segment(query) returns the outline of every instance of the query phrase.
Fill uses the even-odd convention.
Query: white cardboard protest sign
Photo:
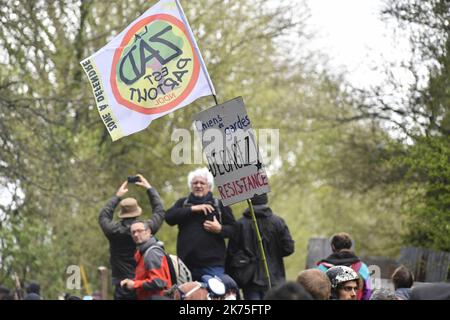
[[[238,97],[199,113],[194,116],[194,125],[201,138],[205,156],[208,162],[208,169],[212,173],[219,194],[224,205],[230,205],[251,198],[256,194],[262,194],[270,191],[268,180],[256,141],[256,137],[252,129],[251,121],[247,114],[242,97]]]

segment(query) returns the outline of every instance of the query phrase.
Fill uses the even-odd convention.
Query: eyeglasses
[[[138,230],[134,230],[130,233],[134,234],[139,233],[139,234],[147,230],[145,229],[136,229]]]

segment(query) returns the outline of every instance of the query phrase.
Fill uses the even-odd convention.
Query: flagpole
[[[262,257],[262,261],[265,271],[265,277],[266,277],[269,289],[272,288],[270,276],[267,261],[265,254],[261,236],[259,230],[259,229],[254,211],[252,204],[250,199],[247,199],[247,201],[254,225],[255,231],[257,238],[259,249]]]
[[[215,90],[214,88],[205,64],[204,61],[197,44],[193,35],[193,33],[187,20],[184,12],[178,0],[175,0],[175,2],[185,25],[188,30],[191,40],[194,45],[197,55],[199,58],[201,67],[205,76],[209,86],[214,98],[216,105],[218,104],[217,99],[215,95]]]

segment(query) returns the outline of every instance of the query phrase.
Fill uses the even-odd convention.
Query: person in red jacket
[[[135,255],[136,265],[135,280],[128,279],[122,280],[120,284],[129,290],[136,290],[136,295],[138,300],[144,300],[154,296],[164,296],[164,289],[169,289],[172,285],[169,266],[164,249],[161,244],[152,235],[148,223],[144,221],[134,221],[131,225],[130,229],[132,237],[137,246]]]

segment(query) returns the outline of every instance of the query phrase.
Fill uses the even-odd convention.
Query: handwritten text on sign
[[[194,116],[194,124],[201,137],[204,151],[209,166],[209,170],[213,176],[224,205],[230,205],[251,198],[256,194],[262,194],[270,191],[268,180],[256,142],[256,138],[252,129],[251,122],[246,112],[242,97],[239,97],[201,112]]]

